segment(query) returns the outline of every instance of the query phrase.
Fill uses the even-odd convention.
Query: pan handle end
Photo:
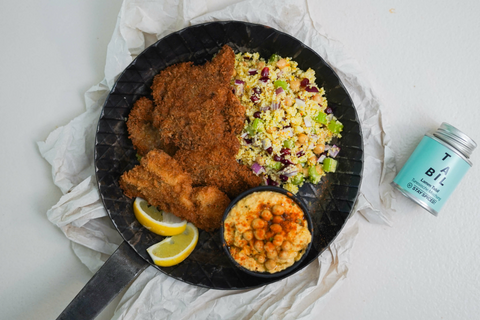
[[[144,270],[149,264],[138,255],[130,246],[127,242],[123,242],[104,264],[95,274],[59,316],[56,320],[73,319],[93,319],[117,296],[120,291],[136,278],[136,276]]]

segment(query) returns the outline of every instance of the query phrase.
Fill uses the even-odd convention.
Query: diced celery
[[[278,80],[274,81],[274,87],[276,88],[281,87],[285,90],[287,90],[288,86],[287,82],[282,80]]]
[[[336,171],[337,163],[338,163],[337,160],[336,160],[332,158],[325,158],[323,162],[323,170],[326,172],[334,172]]]
[[[295,145],[295,143],[291,140],[285,140],[283,143],[284,147],[287,148],[292,149]]]
[[[295,176],[294,176],[291,182],[292,184],[297,185],[301,184],[304,180],[304,177],[302,173],[299,173]]]
[[[281,169],[282,167],[282,163],[280,162],[274,162],[274,163],[270,165],[270,168],[277,170],[277,171]]]
[[[341,132],[343,128],[343,124],[341,122],[337,121],[331,121],[328,125],[328,129],[334,133],[335,134],[337,134]]]
[[[276,62],[279,58],[280,57],[276,54],[272,54],[269,59],[268,62],[271,63]]]
[[[329,123],[328,122],[327,117],[327,114],[323,112],[320,112],[312,119],[318,123],[325,124]]]
[[[308,173],[310,182],[314,183],[318,183],[321,177],[318,173],[316,169],[316,166],[310,166],[308,169]]]
[[[258,132],[263,126],[263,121],[261,119],[257,118],[254,118],[256,119],[252,122],[251,126],[252,130],[255,130],[253,131]]]

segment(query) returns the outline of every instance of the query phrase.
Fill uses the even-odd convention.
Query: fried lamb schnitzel
[[[225,45],[211,61],[197,67],[191,62],[181,63],[168,67],[155,76],[152,87],[153,101],[145,97],[139,99],[135,104],[127,120],[129,136],[137,152],[144,157],[140,165],[123,175],[120,180],[121,186],[127,196],[132,197],[137,196],[144,197],[149,203],[198,225],[200,229],[211,230],[220,228],[221,216],[217,214],[225,209],[229,202],[225,193],[232,198],[244,191],[261,183],[262,179],[245,166],[238,163],[235,158],[240,146],[237,137],[242,131],[245,118],[245,109],[231,90],[230,82],[234,73],[235,57],[233,50]],[[218,205],[212,210],[212,204]]]
[[[144,198],[150,204],[172,213],[181,218],[193,223],[199,228],[209,231],[216,229],[220,225],[223,214],[230,201],[226,195],[215,187],[211,186],[197,187],[192,187],[192,179],[183,169],[178,163],[162,150],[152,150],[146,156],[141,159],[141,164],[129,171],[123,174],[120,179],[120,184],[126,195],[131,198],[136,197]]]

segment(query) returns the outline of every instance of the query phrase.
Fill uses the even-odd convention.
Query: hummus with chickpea
[[[302,257],[311,241],[312,236],[308,228],[308,223],[300,206],[292,199],[281,193],[269,191],[253,192],[235,204],[228,214],[224,222],[224,238],[233,259],[243,267],[251,271],[274,273],[284,270],[291,266]]]

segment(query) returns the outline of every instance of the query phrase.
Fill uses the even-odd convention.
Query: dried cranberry
[[[258,79],[260,80],[259,81],[263,82],[264,83],[268,82],[269,78],[267,77],[262,77]]]
[[[303,150],[301,150],[295,154],[297,155],[295,156],[299,157],[303,156],[305,154]]]
[[[269,69],[268,67],[264,67],[261,72],[261,76],[264,77],[268,77],[269,73]]]
[[[255,94],[250,97],[252,98],[250,98],[253,103],[256,103],[260,101],[260,98],[256,95]]]
[[[282,161],[282,158],[280,156],[276,155],[274,155],[273,158],[275,161],[280,162]]]
[[[281,181],[286,182],[288,179],[288,177],[284,175],[280,175],[279,177]]]
[[[267,148],[266,151],[270,154],[274,153],[273,152],[273,148],[271,147]]]
[[[254,118],[260,118],[261,117],[261,113],[262,112],[258,111],[253,114]]]
[[[279,184],[275,181],[273,181],[269,176],[267,179],[267,185],[276,186]]]
[[[325,111],[326,114],[332,114],[333,112],[332,108],[328,107]]]
[[[301,82],[301,84],[300,82],[301,87],[305,87],[309,84],[309,80],[306,78],[304,78]]]
[[[244,139],[247,144],[251,144],[253,142],[252,139],[250,139],[244,138]]]
[[[288,148],[282,148],[280,152],[282,155],[287,155],[288,153],[288,156],[291,152],[292,151]]]
[[[282,158],[280,162],[285,165],[291,165],[294,163],[292,162],[288,159]]]
[[[257,87],[255,87],[254,89],[253,87],[253,92],[257,94],[261,94],[262,92],[261,88]]]

